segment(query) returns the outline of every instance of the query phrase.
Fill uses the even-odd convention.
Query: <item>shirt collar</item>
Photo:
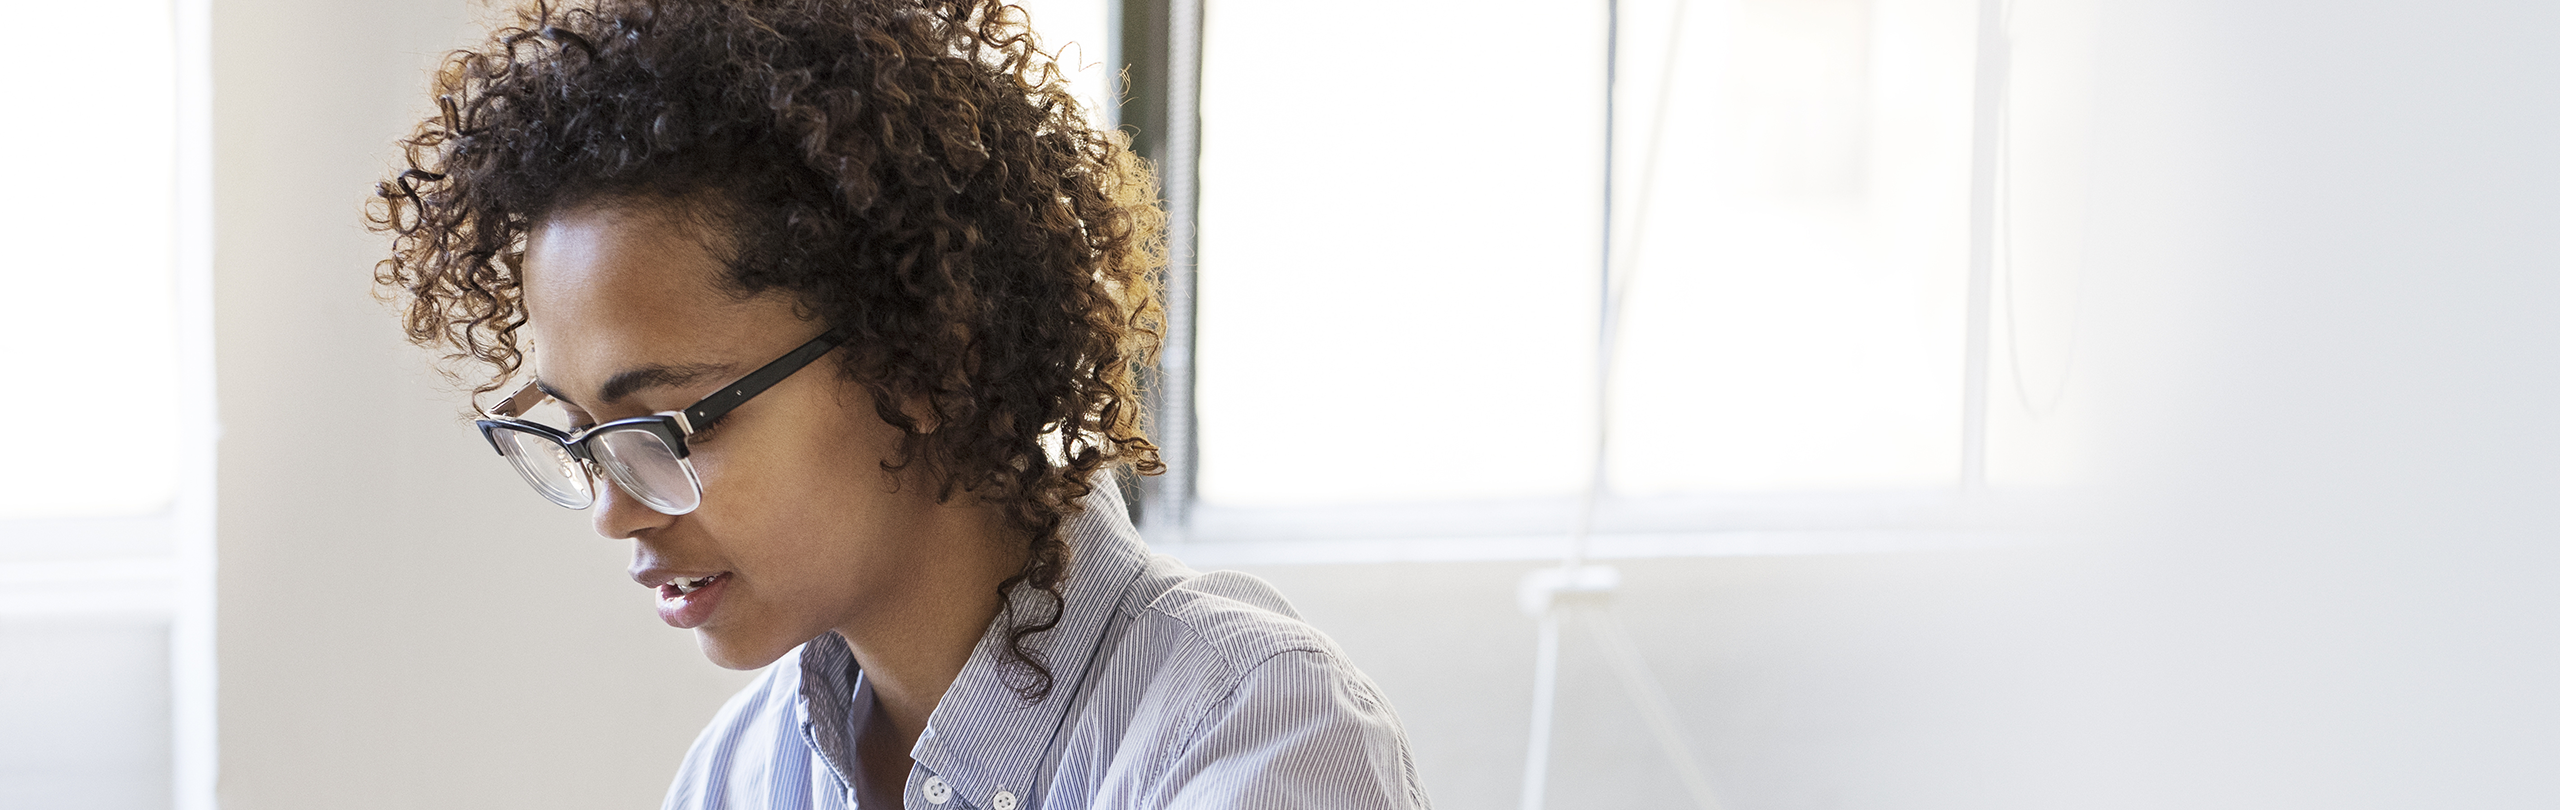
[[[871,696],[844,639],[831,631],[804,645],[800,655],[801,684],[795,708],[803,740],[817,753],[820,760],[849,790],[856,765],[851,730],[867,715]]]
[[[927,728],[909,754],[919,766],[942,779],[971,806],[988,807],[999,790],[1016,794],[1019,806],[1036,806],[1037,799],[1070,710],[1084,686],[1110,623],[1129,587],[1144,570],[1148,552],[1130,522],[1116,483],[1106,474],[1095,477],[1093,492],[1081,501],[1084,510],[1061,526],[1070,550],[1063,609],[1056,627],[1028,638],[1026,644],[1041,653],[1054,679],[1049,695],[1039,703],[1027,703],[1004,681],[1005,637],[1001,621],[991,626],[928,719]],[[849,655],[838,661],[822,654],[803,657],[804,681],[805,718],[846,717],[852,706],[813,693],[830,692],[851,699],[858,686]],[[1036,589],[1021,588],[1012,596],[1016,615],[1037,616],[1044,607]],[[808,646],[843,650],[842,642],[829,633]],[[833,669],[832,674],[808,671],[822,665]]]

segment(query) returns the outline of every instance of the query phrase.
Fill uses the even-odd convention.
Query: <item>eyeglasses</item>
[[[479,431],[538,493],[564,507],[583,510],[595,502],[594,480],[596,472],[651,509],[669,515],[687,515],[701,505],[702,487],[689,458],[687,437],[712,426],[727,413],[818,359],[847,338],[842,331],[829,331],[684,409],[602,423],[574,433],[518,417],[550,396],[530,382],[476,420]]]

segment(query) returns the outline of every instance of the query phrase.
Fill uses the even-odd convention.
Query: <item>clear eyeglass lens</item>
[[[590,447],[601,468],[623,490],[655,510],[670,515],[688,514],[700,505],[701,490],[690,466],[656,433],[641,429],[612,430],[590,438]]]
[[[493,431],[503,454],[525,480],[547,499],[571,509],[583,509],[593,503],[592,481],[589,475],[565,447],[543,436],[525,431],[501,429]]]

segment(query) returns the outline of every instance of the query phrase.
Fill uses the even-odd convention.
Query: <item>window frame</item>
[[[1540,559],[1672,557],[1912,551],[1996,546],[2018,542],[2018,532],[1985,520],[2016,505],[1995,508],[1986,475],[1996,256],[2011,43],[2002,2],[1981,2],[1976,11],[1958,476],[1954,486],[1933,489],[1625,497],[1602,491],[1575,496],[1489,501],[1251,508],[1202,503],[1197,496],[1195,366],[1200,80],[1205,0],[1113,0],[1114,97],[1125,99],[1113,124],[1131,133],[1133,148],[1158,171],[1169,236],[1165,283],[1167,330],[1157,364],[1143,371],[1151,432],[1168,470],[1130,484],[1132,511],[1151,543],[1199,565]],[[1589,508],[1587,532],[1577,532],[1577,512]],[[1614,159],[1603,187],[1621,182]],[[1614,282],[1603,262],[1603,299]],[[1603,334],[1594,336],[1594,351],[1607,352]]]
[[[176,372],[174,487],[166,509],[140,514],[0,519],[0,620],[31,623],[139,620],[165,630],[169,640],[171,806],[180,810],[211,810],[216,806],[215,537],[216,391],[213,365],[212,0],[177,0],[169,6],[174,92],[173,259]]]

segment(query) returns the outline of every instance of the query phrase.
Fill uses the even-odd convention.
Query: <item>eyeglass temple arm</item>
[[[761,393],[826,354],[849,336],[842,329],[824,333],[785,355],[753,371],[719,391],[703,399],[681,412],[687,432],[705,429],[743,402]]]
[[[546,398],[547,394],[539,389],[538,385],[529,381],[512,394],[488,410],[489,414],[502,417],[511,418],[519,417]]]

